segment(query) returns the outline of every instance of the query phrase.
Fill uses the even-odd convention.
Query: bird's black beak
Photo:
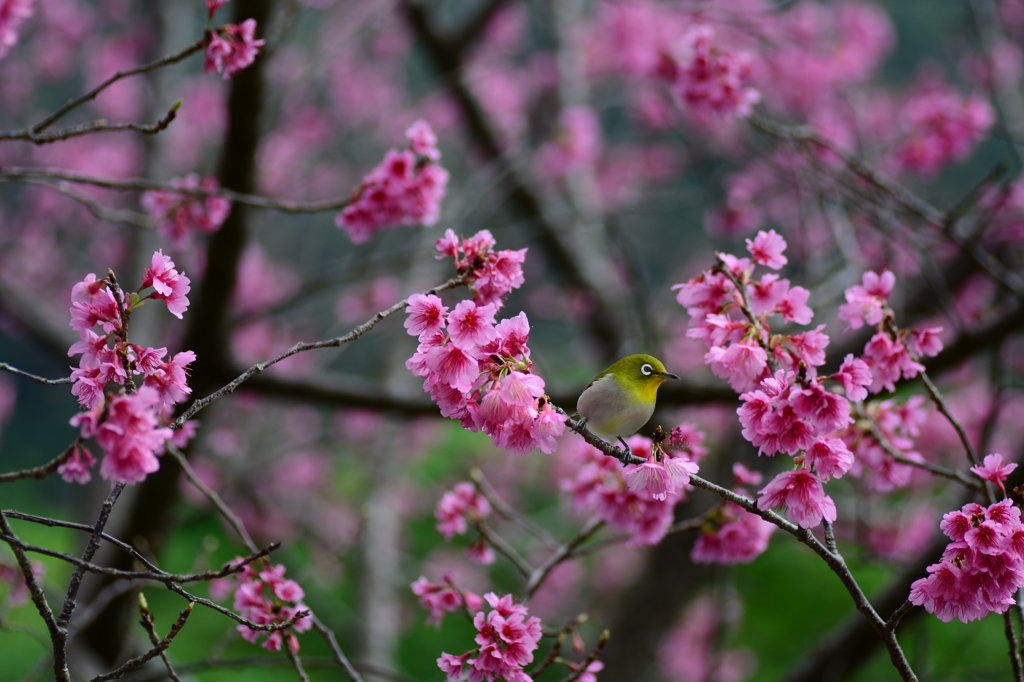
[[[661,376],[667,379],[677,379],[677,381],[680,377],[675,374],[668,372],[661,372],[660,375]]]

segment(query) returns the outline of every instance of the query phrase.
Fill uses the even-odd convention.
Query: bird
[[[662,362],[650,355],[636,354],[622,358],[600,373],[587,385],[577,401],[578,426],[609,442],[616,438],[623,446],[627,455],[631,455],[631,449],[623,437],[632,435],[647,423],[654,412],[658,387],[667,379],[680,379],[677,375],[666,371]]]

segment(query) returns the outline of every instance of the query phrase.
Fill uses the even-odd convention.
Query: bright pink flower
[[[767,232],[759,231],[754,240],[747,239],[746,244],[754,262],[778,270],[789,261],[782,253],[786,248],[786,243],[783,237],[778,234],[773,230]]]
[[[81,367],[73,370],[71,374],[72,386],[72,394],[76,396],[80,405],[89,410],[103,404],[105,397],[104,390],[109,378],[109,374],[98,367],[93,368],[87,367]]]
[[[446,612],[453,612],[462,608],[464,604],[471,611],[478,611],[483,606],[483,601],[479,596],[467,591],[458,592],[453,586],[452,581],[448,575],[443,575],[441,583],[430,583],[425,577],[421,577],[411,585],[412,592],[418,597],[421,606],[431,611],[426,623],[439,626]]]
[[[32,14],[34,0],[0,0],[0,59],[2,59],[17,42],[20,24]]]
[[[489,517],[491,509],[488,500],[478,492],[473,484],[468,482],[462,482],[455,485],[453,489],[445,493],[439,501],[434,513],[437,522],[437,530],[447,540],[451,540],[454,535],[465,533],[468,529],[467,518],[476,521]]]
[[[748,298],[751,308],[755,315],[761,315],[774,312],[789,290],[789,284],[787,280],[779,280],[779,274],[769,273],[762,276],[760,282],[754,283],[749,287]]]
[[[718,518],[712,519],[704,526],[691,552],[691,559],[697,563],[713,563],[729,565],[750,563],[767,549],[768,541],[776,526],[756,515],[749,512],[729,501],[722,509]]]
[[[1001,490],[1005,490],[1003,482],[1018,466],[1016,463],[1009,463],[1003,464],[1003,459],[1001,454],[990,454],[985,457],[983,463],[979,466],[971,467],[971,471],[981,478],[993,483]]]
[[[830,341],[829,336],[821,332],[826,325],[822,324],[813,329],[788,337],[787,342],[792,349],[797,364],[801,361],[811,368],[825,364],[825,351]]]
[[[353,243],[365,242],[381,229],[403,225],[432,225],[439,219],[440,203],[444,196],[449,175],[440,165],[426,157],[423,163],[418,162],[415,152],[390,149],[380,164],[369,172],[354,191],[352,201],[335,219],[337,226],[345,229]],[[412,143],[423,148],[429,128],[425,123],[409,136]]]
[[[462,679],[467,659],[474,653],[471,651],[460,656],[444,653],[437,660],[438,667],[445,673],[449,682],[457,682]]]
[[[207,73],[222,73],[224,78],[228,79],[236,73],[252,64],[265,40],[255,39],[256,21],[249,18],[239,25],[226,25],[212,33],[209,44],[207,45],[204,69]]]
[[[821,480],[806,468],[784,472],[778,475],[761,491],[757,503],[759,509],[765,510],[781,506],[787,507],[792,518],[801,528],[814,528],[824,519],[832,523],[836,518],[836,509],[833,500],[824,493]]]
[[[87,448],[76,446],[70,459],[67,460],[58,467],[57,472],[68,483],[77,482],[75,483],[86,484],[91,480],[91,474],[90,470],[96,461]]]
[[[474,301],[460,301],[447,318],[447,330],[453,343],[464,350],[471,351],[495,338],[494,319],[497,307],[493,305],[478,306]]]
[[[939,527],[952,539],[939,562],[928,567],[929,576],[913,582],[909,600],[945,622],[958,618],[965,623],[982,617],[991,612],[1004,613],[1014,602],[1013,595],[1024,586],[1024,556],[1020,552],[1024,535],[1020,520],[1020,511],[1008,500],[1002,500],[986,508],[974,503],[966,504],[960,511],[947,513]]]
[[[939,327],[920,330],[912,330],[906,339],[905,344],[917,357],[926,356],[934,357],[942,350],[943,344],[939,336],[943,328]]]
[[[164,256],[161,249],[154,253],[152,259],[152,267],[145,270],[145,276],[140,290],[152,286],[155,292],[149,295],[154,299],[163,299],[169,311],[181,320],[182,314],[188,307],[189,301],[186,295],[190,290],[190,280],[182,273],[178,273],[172,260],[168,256]]]
[[[113,397],[106,406],[102,422],[96,423],[98,411],[102,409],[102,404],[96,406],[92,412],[80,413],[71,419],[72,426],[81,426],[82,437],[94,437],[105,453],[100,472],[103,478],[130,483],[138,482],[160,467],[156,454],[162,451],[165,441],[173,435],[171,429],[158,426],[157,408],[161,405],[159,394],[152,388],[143,386],[135,394],[124,394]]]
[[[854,457],[843,440],[836,438],[822,438],[815,442],[806,452],[807,463],[813,466],[822,480],[827,482],[831,478],[839,478],[850,470],[854,463]]]
[[[158,234],[177,245],[184,244],[193,233],[209,233],[217,231],[223,224],[231,210],[231,201],[223,197],[207,196],[163,190],[151,190],[143,193],[140,202],[155,223]],[[201,182],[197,175],[193,174],[181,179],[172,179],[171,184],[177,187],[188,188],[216,189],[220,186],[214,178],[204,178]]]
[[[863,401],[867,396],[868,392],[867,387],[871,386],[873,379],[870,369],[864,361],[857,359],[851,354],[847,354],[837,373],[832,378],[841,382],[848,399],[854,401]]]
[[[767,370],[767,353],[755,340],[751,339],[743,342],[730,344],[728,348],[718,346],[712,347],[704,357],[706,362],[711,365],[712,371],[718,376],[728,380],[733,389],[739,392],[748,390],[756,385],[764,375]]]
[[[264,570],[259,570],[248,564],[243,571],[235,576],[238,582],[234,594],[234,610],[257,624],[274,624],[288,621],[301,611],[310,611],[308,607],[300,602],[304,597],[304,591],[296,582],[284,578],[285,566],[278,564]],[[237,630],[242,638],[251,643],[256,643],[261,636],[268,635],[261,646],[271,651],[279,651],[285,642],[293,654],[299,652],[299,643],[293,632],[305,632],[312,628],[313,622],[311,614],[296,620],[291,629],[270,632],[253,630],[244,625],[238,625]]]
[[[847,321],[852,329],[860,329],[864,324],[871,325],[876,325],[880,323],[883,317],[883,307],[895,284],[895,276],[888,269],[880,275],[871,271],[864,273],[862,277],[862,284],[853,285],[844,292],[847,303],[840,306],[838,315],[840,319]]]
[[[798,324],[809,324],[813,316],[813,311],[810,307],[806,305],[810,294],[809,290],[799,286],[794,286],[789,290],[778,304],[775,311],[781,314],[786,322],[794,322]]]
[[[442,304],[441,299],[434,295],[413,294],[408,299],[408,304],[405,310],[409,315],[404,324],[410,335],[422,337],[432,335],[445,327],[448,308]]]
[[[115,298],[109,289],[104,288],[95,295],[91,296],[86,300],[74,300],[75,295],[73,290],[73,300],[70,310],[71,317],[70,326],[80,334],[99,323],[107,334],[121,326],[120,315]]]
[[[762,482],[763,476],[761,472],[750,469],[738,462],[733,464],[732,469],[734,477],[734,486],[758,485]]]
[[[889,391],[895,391],[895,382],[901,378],[913,378],[920,372],[924,371],[924,366],[914,360],[902,342],[898,340],[894,341],[883,331],[879,330],[865,346],[864,359],[872,374],[872,383],[869,390],[873,393],[878,393],[884,388]]]
[[[426,364],[427,368],[437,376],[438,380],[464,393],[469,392],[477,379],[479,371],[478,361],[471,355],[454,344],[449,343],[440,346],[436,346],[427,351]]]
[[[195,353],[191,351],[182,351],[166,362],[160,362],[157,366],[144,380],[144,385],[152,387],[158,391],[161,401],[166,404],[175,404],[184,400],[193,390],[187,386],[187,377],[188,365],[196,359]]]

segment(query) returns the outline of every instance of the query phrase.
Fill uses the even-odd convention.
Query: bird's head
[[[625,357],[613,364],[606,372],[612,374],[617,382],[639,395],[653,399],[658,387],[667,379],[679,379],[678,375],[668,372],[662,362],[652,356],[643,354],[637,354]]]

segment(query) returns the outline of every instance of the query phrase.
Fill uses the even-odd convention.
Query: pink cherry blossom
[[[494,328],[494,318],[497,308],[493,305],[478,306],[474,301],[460,301],[447,318],[447,330],[453,343],[460,348],[469,351],[485,344],[496,336]]]
[[[984,459],[982,465],[971,467],[971,471],[981,478],[993,483],[1001,490],[1005,490],[1003,481],[1017,468],[1018,464],[1010,462],[1004,465],[1002,455],[997,453],[988,455]]]
[[[256,23],[255,19],[248,19],[239,25],[225,25],[210,34],[210,41],[207,46],[204,70],[208,73],[221,73],[225,79],[229,79],[237,72],[249,66],[254,62],[260,47],[265,44],[265,40],[255,39]]]
[[[852,329],[859,329],[865,325],[876,325],[880,323],[883,317],[883,307],[894,286],[895,276],[887,270],[880,274],[870,271],[863,274],[861,284],[853,285],[844,292],[847,303],[839,307],[839,318],[847,321]]]
[[[680,39],[676,50],[659,68],[659,75],[672,82],[672,94],[681,107],[699,116],[747,117],[761,97],[759,92],[746,84],[750,74],[750,58],[744,54],[735,54],[714,44],[714,30],[709,26],[703,25],[692,28]]]
[[[335,219],[337,226],[344,229],[354,243],[366,242],[380,229],[402,225],[434,225],[440,216],[440,203],[444,196],[449,176],[446,170],[436,163],[440,155],[434,146],[428,144],[432,138],[432,132],[426,122],[418,121],[407,133],[413,146],[412,150],[401,151],[390,149],[380,164],[369,172],[354,191],[352,201]],[[417,159],[417,152],[422,160]]]
[[[469,591],[456,589],[450,576],[443,575],[440,583],[432,583],[422,576],[415,582],[411,586],[412,591],[418,598],[421,605],[430,611],[427,621],[428,624],[433,624],[439,627],[446,612],[454,612],[465,607],[471,612],[478,611],[483,607],[484,600],[479,596]]]
[[[455,485],[453,489],[445,493],[439,501],[434,513],[437,523],[437,530],[446,540],[450,540],[457,534],[464,534],[468,529],[467,518],[473,520],[481,520],[489,516],[491,508],[487,499],[477,491],[475,486],[468,482],[462,482]]]
[[[806,452],[806,459],[809,464],[814,467],[821,479],[826,482],[831,478],[839,478],[851,469],[854,463],[854,456],[842,439],[829,437],[818,439]]]
[[[432,161],[436,161],[440,159],[440,153],[437,147],[437,138],[433,131],[427,122],[419,118],[407,129],[405,134],[410,141],[410,147],[412,151]]]
[[[776,312],[782,314],[785,322],[794,322],[798,324],[809,324],[813,316],[813,310],[806,304],[811,293],[806,288],[798,286],[794,286],[786,293],[776,307]]]
[[[156,299],[163,299],[169,311],[181,320],[182,314],[188,307],[189,301],[186,295],[190,290],[190,280],[182,273],[178,273],[172,260],[168,256],[164,256],[161,249],[154,253],[152,259],[152,267],[145,270],[145,276],[141,289],[152,286],[154,290],[150,297]]]
[[[894,161],[901,170],[912,171],[932,175],[952,161],[963,160],[972,152],[976,143],[984,138],[995,119],[995,112],[987,101],[977,96],[965,98],[941,83],[931,83],[920,93],[912,97],[905,106],[901,119],[907,123],[908,129],[902,137],[901,144],[894,150]]]
[[[409,315],[404,324],[409,334],[421,337],[432,335],[445,327],[448,308],[442,304],[441,299],[434,295],[413,294],[408,299],[408,304],[404,311]]]
[[[731,344],[726,348],[719,346],[712,347],[705,356],[706,361],[710,364],[713,372],[718,376],[728,380],[733,389],[739,392],[745,391],[754,387],[767,371],[767,353],[755,340],[750,340]]]
[[[187,377],[188,365],[195,361],[196,357],[194,351],[184,351],[177,354],[166,362],[159,362],[156,366],[145,378],[144,385],[155,388],[158,392],[162,402],[169,405],[178,403],[184,400],[193,391],[187,384]]]
[[[215,232],[222,226],[231,210],[231,201],[223,197],[199,195],[162,190],[152,190],[143,193],[140,202],[155,223],[158,234],[176,245],[184,244],[192,234]],[[181,179],[171,179],[171,184],[177,187],[188,188],[216,189],[220,186],[214,178],[205,178],[200,181],[197,175],[193,174]]]
[[[787,507],[790,517],[802,528],[814,528],[824,519],[832,523],[836,518],[836,509],[833,500],[824,492],[821,480],[806,468],[784,472],[778,475],[761,491],[757,503],[759,509],[765,510],[781,506]]]
[[[71,457],[58,467],[57,472],[67,483],[73,483],[87,484],[91,479],[91,468],[95,462],[94,458],[87,448],[79,446],[75,446]]]
[[[754,262],[777,270],[787,264],[788,260],[782,253],[787,247],[785,240],[772,229],[768,232],[759,231],[754,240],[747,239],[746,244]]]
[[[273,624],[286,622],[302,611],[311,611],[302,601],[305,593],[298,584],[284,577],[285,567],[279,564],[260,570],[248,563],[241,573],[234,575],[237,582],[234,593],[234,610],[257,624]],[[313,627],[312,615],[307,614],[296,621],[291,628],[269,632],[251,629],[245,625],[238,625],[236,629],[242,638],[251,643],[257,643],[262,636],[267,635],[261,646],[269,651],[280,651],[283,645],[287,645],[293,654],[299,652],[299,643],[293,632],[306,632]]]
[[[1020,511],[1008,498],[986,507],[973,503],[966,504],[961,510],[946,514],[940,527],[951,540],[938,563],[928,566],[929,575],[912,583],[909,599],[946,623],[957,617],[964,623],[981,618],[990,613],[1004,613],[1015,601],[1013,596],[1024,584],[1024,531],[1020,519]]]
[[[863,401],[868,395],[868,387],[872,385],[873,381],[870,368],[864,361],[856,358],[851,354],[847,354],[837,373],[832,378],[841,381],[848,400],[857,401]]]

